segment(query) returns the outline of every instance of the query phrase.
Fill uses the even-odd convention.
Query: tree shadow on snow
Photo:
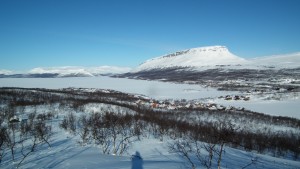
[[[132,155],[131,159],[132,161],[132,165],[131,169],[143,169],[143,159],[138,151],[135,151],[137,152],[133,155]]]

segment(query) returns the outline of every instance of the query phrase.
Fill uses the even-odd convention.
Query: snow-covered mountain
[[[128,67],[104,66],[94,67],[82,67],[70,66],[67,66],[63,67],[52,67],[40,68],[42,67],[35,68],[29,71],[28,73],[32,75],[52,74],[57,76],[55,77],[90,77],[102,75],[113,74],[117,74],[129,72],[132,69]]]
[[[279,90],[292,91],[296,92],[300,91],[300,86],[294,84],[300,84],[299,73],[300,75],[300,53],[289,54],[247,59],[241,58],[233,54],[224,46],[211,46],[191,49],[182,51],[148,60],[131,72],[115,76],[118,77],[122,77],[146,80],[156,80],[173,82],[195,84],[199,84],[216,88],[221,90],[238,91],[250,91],[254,88],[257,90],[266,91],[266,88],[271,91],[276,89]],[[258,84],[265,84],[263,85],[256,85]]]
[[[260,57],[248,60],[250,61],[250,62],[253,66],[262,67],[266,66],[269,68],[279,68],[277,69],[285,68],[296,68],[300,67],[300,52],[296,53],[286,54],[281,55],[277,55],[262,57]]]
[[[38,67],[40,68],[35,68],[29,71],[29,74],[57,74],[58,77],[78,76],[89,77],[94,75],[83,68],[81,67],[58,67],[42,68]]]
[[[66,66],[62,67],[40,67],[34,68],[26,72],[19,73],[13,72],[15,71],[4,70],[0,70],[0,78],[5,78],[9,77],[16,78],[47,78],[68,77],[90,77],[104,75],[109,75],[120,74],[125,73],[131,71],[131,68],[127,67],[108,66],[90,67],[69,66]]]
[[[134,71],[148,70],[160,68],[181,67],[200,67],[205,66],[226,65],[230,65],[245,64],[250,62],[245,59],[239,57],[233,54],[224,46],[207,46],[209,47],[204,47],[194,48],[177,52],[163,56],[151,59],[143,63],[136,69]]]
[[[3,69],[1,69],[0,72],[0,74],[4,75],[8,75],[12,74],[12,71]]]
[[[155,69],[163,69],[180,67],[183,68],[187,68],[197,70],[201,70],[212,69],[218,67],[233,69],[255,69],[276,68],[280,69],[285,68],[296,68],[300,67],[300,52],[298,53],[260,57],[252,59],[245,59],[235,55],[230,52],[227,47],[223,46],[210,46],[206,47],[202,47],[185,50],[162,56],[147,60],[131,72],[147,71]]]

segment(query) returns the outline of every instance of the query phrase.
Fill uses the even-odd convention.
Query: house
[[[177,108],[174,106],[170,105],[166,108],[169,110],[175,110]]]
[[[212,110],[217,110],[217,107],[214,105],[211,106],[207,109]]]
[[[234,100],[240,100],[240,96],[236,95],[234,96]]]
[[[138,101],[137,99],[136,103],[135,101],[136,105],[144,105],[145,103],[145,102],[139,99]]]
[[[230,95],[226,95],[228,96],[225,96],[225,100],[232,100],[232,97]]]
[[[250,99],[249,95],[248,97],[247,95],[244,99],[244,101],[249,101]]]
[[[234,110],[234,107],[230,106],[228,106],[228,108],[227,106],[225,110],[229,111],[230,110]]]
[[[154,102],[153,102],[151,106],[153,108],[158,108],[158,104]]]
[[[15,115],[16,116],[11,117],[9,121],[9,123],[15,123],[20,122],[20,121],[19,117]]]
[[[217,105],[217,109],[220,110],[225,110],[227,108],[221,105]]]

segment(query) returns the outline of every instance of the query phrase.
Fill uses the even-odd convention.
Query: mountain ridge
[[[63,66],[61,67],[40,67],[34,68],[25,73],[14,73],[13,71],[5,70],[0,70],[0,78],[11,78],[36,78],[34,77],[43,78],[41,77],[50,78],[71,77],[91,77],[103,75],[107,75],[120,74],[128,72],[132,69],[128,67],[107,66],[91,67],[71,66]]]

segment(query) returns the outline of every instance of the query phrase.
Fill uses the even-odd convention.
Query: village
[[[179,100],[171,100],[173,99],[168,100],[164,100],[144,99],[140,99],[134,102],[134,104],[138,106],[143,106],[148,108],[164,110],[184,110],[188,109],[197,110],[209,110],[222,111],[237,110],[241,111],[245,109],[243,108],[238,108],[231,106],[229,106],[225,107],[225,106],[214,103],[208,103],[202,102],[198,100],[187,100],[183,99]],[[238,101],[238,100],[243,101],[249,101],[251,97],[240,95],[242,96],[236,95],[232,96],[228,95],[224,96],[220,96],[219,99],[223,99],[227,101],[233,100]]]

